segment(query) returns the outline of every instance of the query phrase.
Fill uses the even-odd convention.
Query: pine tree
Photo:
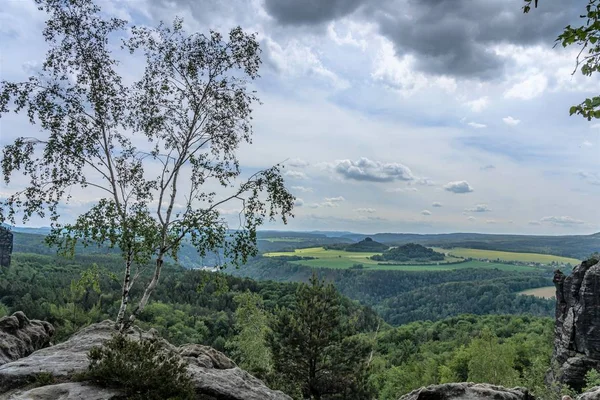
[[[295,388],[305,398],[318,400],[325,399],[363,399],[370,398],[370,392],[366,377],[367,362],[371,349],[370,344],[356,336],[351,321],[344,320],[341,313],[339,296],[332,284],[326,284],[313,274],[309,284],[301,284],[296,292],[295,309],[279,309],[272,330],[269,342],[272,352],[274,369],[282,378],[287,389]]]

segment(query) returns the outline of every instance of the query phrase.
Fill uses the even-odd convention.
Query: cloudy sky
[[[210,29],[226,32],[237,24],[258,35],[262,50],[262,76],[255,87],[263,104],[255,110],[255,142],[239,150],[243,168],[252,171],[286,160],[286,181],[297,198],[296,218],[286,228],[300,230],[348,230],[362,232],[471,232],[549,234],[592,233],[600,230],[600,214],[597,206],[600,195],[600,124],[567,115],[569,106],[600,91],[600,80],[572,74],[577,49],[552,48],[554,40],[564,26],[575,21],[587,2],[578,0],[570,10],[562,0],[545,0],[529,16],[521,13],[522,0],[167,0],[98,1],[104,11],[140,25],[153,25],[182,15],[188,30],[206,32]],[[28,0],[8,0],[0,11],[1,79],[23,80],[42,59],[45,46],[40,34],[45,16]],[[39,134],[22,119],[13,117],[0,119],[1,145],[19,136]],[[143,65],[129,65],[127,73],[134,75]],[[77,212],[77,203],[65,207],[65,214]],[[80,204],[94,200],[81,193],[77,197]],[[267,227],[285,229],[279,223]],[[2,186],[2,193],[15,188]]]

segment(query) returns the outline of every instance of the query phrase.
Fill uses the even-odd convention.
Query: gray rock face
[[[399,400],[492,400],[536,400],[526,389],[519,388],[509,389],[497,386],[486,384],[462,383],[448,383],[450,384],[435,385],[418,389],[406,395],[402,396]]]
[[[577,400],[600,400],[600,387],[596,387],[584,393],[577,397]]]
[[[12,315],[0,318],[0,365],[2,365],[26,356],[41,348],[48,346],[54,333],[54,328],[49,322],[34,320],[30,320],[21,312],[17,312]]]
[[[106,388],[102,388],[84,383],[76,382],[65,383],[45,386],[23,391],[18,391],[2,396],[0,394],[0,399],[13,400],[79,400],[83,399],[88,400],[107,400],[123,398],[123,393],[117,390]]]
[[[568,385],[577,390],[581,390],[585,384],[585,375],[590,368],[600,368],[600,265],[597,260],[588,260],[575,267],[571,275],[567,276],[557,270],[553,280],[556,287],[556,314],[553,364],[559,368],[549,373],[548,380],[561,382]]]
[[[37,374],[46,373],[61,381],[68,381],[74,374],[86,371],[89,364],[87,354],[92,347],[99,346],[115,334],[112,321],[105,321],[90,326],[78,332],[65,342],[35,352],[27,357],[0,366],[0,394],[35,381]],[[178,352],[188,363],[188,371],[192,377],[192,381],[198,395],[214,397],[218,400],[292,400],[282,392],[271,390],[262,382],[239,368],[223,354],[207,346],[187,345],[176,348],[164,341],[164,345]],[[152,332],[146,332],[134,327],[127,334],[131,339],[148,338],[155,336]],[[69,396],[85,386],[71,386],[64,396]],[[45,387],[49,390],[66,390],[64,386],[53,385]],[[63,397],[45,397],[49,399]],[[45,393],[43,390],[34,393]],[[64,397],[68,399],[77,397]]]

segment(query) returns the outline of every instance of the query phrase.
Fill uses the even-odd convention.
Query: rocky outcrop
[[[435,385],[418,389],[401,397],[399,400],[493,400],[536,400],[526,389],[519,388],[509,389],[503,387],[486,384],[464,383],[447,383],[449,384]]]
[[[39,375],[50,376],[56,381],[67,383],[74,375],[86,371],[89,364],[87,354],[92,347],[99,346],[115,334],[113,321],[106,321],[89,326],[78,332],[65,342],[39,350],[24,358],[0,366],[0,393],[6,393],[3,398],[9,399],[34,398],[49,398],[71,399],[80,391],[92,390],[87,385],[49,385],[42,388],[33,389],[33,394],[26,392],[15,393],[14,390],[34,382]],[[164,345],[179,353],[188,362],[188,371],[192,378],[192,382],[199,396],[209,396],[218,400],[292,400],[282,392],[271,390],[262,382],[239,368],[226,356],[210,347],[198,345],[187,345],[176,348],[160,338]],[[146,332],[138,328],[133,328],[126,334],[132,339],[157,337],[153,331]],[[56,393],[63,393],[63,397],[41,396],[45,393]],[[106,396],[116,396],[115,392],[107,393]],[[83,394],[80,398],[89,398]],[[101,397],[108,399],[112,397]]]
[[[577,397],[577,400],[599,400],[600,398],[600,387],[596,387],[584,393]]]
[[[580,391],[585,385],[585,374],[592,368],[600,369],[600,264],[596,258],[583,262],[574,269],[569,277],[556,270],[553,281],[556,287],[556,311],[555,334],[553,360],[552,364],[554,368],[548,374],[548,380],[560,382]]]
[[[88,400],[100,400],[123,399],[124,393],[114,389],[106,388],[101,388],[81,382],[67,382],[69,383],[56,384],[39,387],[27,390],[18,390],[4,396],[0,397],[9,400],[79,400],[83,399]]]
[[[41,348],[48,346],[54,333],[54,328],[49,322],[34,320],[30,320],[21,312],[17,312],[12,315],[0,318],[0,365],[2,365],[26,356]]]

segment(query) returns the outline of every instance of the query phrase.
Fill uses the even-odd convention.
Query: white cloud
[[[597,173],[591,173],[583,171],[579,171],[577,174],[579,177],[588,183],[592,185],[600,185],[600,175]]]
[[[433,88],[450,93],[454,92],[457,88],[457,83],[455,79],[443,76],[427,76],[417,71],[415,56],[408,54],[400,55],[396,53],[392,42],[380,36],[380,47],[377,56],[373,58],[373,71],[371,75],[374,80],[382,82],[389,87],[399,92],[403,95],[408,96],[427,88]]]
[[[432,207],[440,208],[443,207],[442,203],[438,202],[433,202],[432,205]]]
[[[494,165],[490,164],[480,167],[480,170],[487,171],[492,170],[496,168]]]
[[[544,222],[548,222],[554,225],[566,226],[573,225],[577,225],[584,224],[584,221],[578,220],[573,218],[569,216],[546,216],[548,217],[544,217],[539,221]]]
[[[507,125],[511,126],[515,126],[519,124],[521,121],[510,116],[508,116],[503,118],[502,117],[503,122]]]
[[[404,181],[410,181],[415,179],[410,169],[399,163],[385,163],[377,161],[373,161],[362,156],[359,160],[355,161],[347,160],[337,160],[334,164],[334,170],[347,179],[359,181],[384,182],[389,182],[397,180]]]
[[[454,193],[460,194],[465,193],[473,192],[474,190],[467,181],[453,181],[455,182],[450,182],[443,186],[444,190]]]
[[[308,206],[311,208],[330,208],[339,207],[340,203],[345,201],[345,198],[341,196],[337,196],[339,197],[335,197],[325,198],[323,202],[317,203],[313,203]]]
[[[336,73],[324,66],[321,60],[311,47],[298,40],[291,40],[284,46],[267,37],[264,41],[264,49],[266,50],[267,56],[282,74],[294,77],[317,78],[327,83],[336,89],[344,89],[350,86],[349,82],[337,75]]]
[[[529,221],[528,224],[534,226],[538,226],[542,224],[538,221],[531,220],[533,221]]]
[[[468,216],[470,217],[467,217],[467,221],[468,220],[472,222],[476,221],[476,218],[472,216]]]
[[[470,110],[474,112],[480,112],[487,108],[489,106],[490,102],[490,101],[488,96],[484,96],[477,99],[469,101],[465,103]]]
[[[488,219],[490,220],[486,220],[485,223],[488,224],[496,224],[496,221],[492,219]]]
[[[309,164],[307,161],[299,158],[293,158],[289,160],[284,164],[297,168],[303,168],[308,166]]]
[[[409,181],[408,184],[410,185],[414,184],[424,186],[434,186],[436,185],[435,181],[432,180],[428,178],[417,178],[417,179],[413,181]]]
[[[487,126],[487,125],[475,122],[468,122],[467,125],[473,128],[478,129],[486,128]]]
[[[421,213],[423,215],[428,216],[432,215],[432,212],[428,210],[422,210]]]
[[[295,203],[294,201],[294,206],[296,207],[300,207],[304,205],[304,203],[303,199],[299,198],[296,198]]]
[[[285,172],[284,175],[285,176],[291,179],[302,180],[308,179],[308,177],[304,172],[292,170],[289,170]]]
[[[291,186],[291,189],[294,190],[305,193],[311,193],[313,192],[313,188],[309,187],[299,186]]]
[[[386,189],[386,192],[393,193],[405,193],[416,192],[420,191],[416,188],[414,187],[409,187],[405,188],[390,188]]]
[[[373,208],[358,208],[353,210],[358,213],[364,213],[371,214],[376,212],[377,211]]]
[[[467,212],[490,212],[491,210],[487,204],[478,204],[473,207],[464,209]]]
[[[580,144],[585,147],[592,147],[593,145],[593,143],[587,140],[584,141]]]
[[[548,79],[544,74],[540,72],[529,77],[515,84],[504,93],[504,97],[509,99],[512,98],[526,100],[530,100],[542,94],[546,89],[548,85]]]

